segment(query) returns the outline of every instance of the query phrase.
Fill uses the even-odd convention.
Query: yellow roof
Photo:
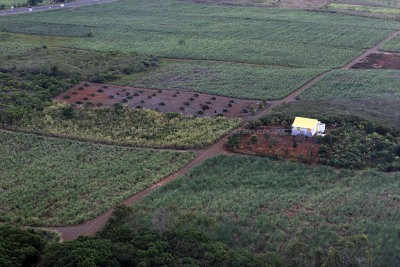
[[[300,127],[302,128],[313,129],[316,125],[318,121],[317,119],[312,119],[300,117],[296,117],[292,125],[292,127]]]

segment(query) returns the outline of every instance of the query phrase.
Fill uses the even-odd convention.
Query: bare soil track
[[[163,185],[176,178],[185,174],[193,167],[205,160],[216,155],[227,152],[224,148],[225,141],[234,131],[220,140],[208,149],[196,151],[196,157],[184,167],[175,173],[170,175],[159,182],[137,194],[134,195],[122,202],[122,204],[130,205],[141,200],[145,196],[155,189]],[[60,233],[61,237],[61,241],[66,240],[71,240],[81,235],[87,235],[91,236],[93,235],[102,228],[112,214],[113,208],[112,208],[95,218],[79,225],[62,227],[42,227],[45,229],[54,230]],[[311,86],[325,76],[325,75],[334,70],[330,70],[317,76],[281,100],[270,102],[266,109],[256,115],[252,118],[259,118],[267,114],[275,107],[285,102],[295,101],[297,95],[299,95],[302,91]],[[357,63],[363,60],[370,55],[377,52],[380,46],[395,36],[400,33],[400,30],[389,35],[383,40],[341,68],[342,70],[347,70]],[[238,129],[239,131],[245,127],[245,123]]]

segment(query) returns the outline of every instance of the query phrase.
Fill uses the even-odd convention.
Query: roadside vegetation
[[[178,149],[193,148],[203,148],[212,144],[218,139],[228,133],[234,128],[240,125],[241,119],[228,119],[224,117],[213,118],[205,117],[201,118],[194,116],[185,116],[179,113],[160,113],[156,111],[145,109],[132,109],[118,103],[112,108],[100,108],[78,107],[74,105],[58,104],[45,108],[43,112],[33,112],[27,115],[14,125],[9,127],[35,133],[106,143],[124,145],[164,148],[174,148]]]
[[[396,70],[356,70],[340,70],[334,71],[328,74],[323,78],[300,94],[298,97],[299,99],[312,100],[321,99],[319,100],[332,99],[393,99],[400,99],[400,71]]]
[[[248,99],[253,99],[272,100],[281,99],[320,73],[322,69],[300,68],[290,68],[229,63],[204,62],[200,61],[173,61],[164,67],[158,68],[140,78],[129,83],[129,85],[136,87],[161,89],[182,90],[187,90],[211,94]]]
[[[88,142],[82,142],[0,131],[0,185],[2,192],[0,199],[0,221],[36,226],[42,225],[51,226],[70,225],[81,223],[98,215],[132,195],[148,187],[184,166],[193,158],[194,154],[190,152],[159,151],[155,150],[138,148],[130,148],[95,144]]]
[[[398,35],[397,35],[389,41],[381,46],[380,49],[380,50],[390,52],[394,52],[399,53],[400,51],[400,36]]]
[[[216,239],[233,248],[246,248],[256,252],[266,251],[277,252],[288,257],[300,247],[303,252],[299,258],[308,266],[316,248],[323,255],[327,254],[330,246],[342,238],[366,233],[374,247],[373,265],[398,265],[399,253],[398,243],[399,219],[398,204],[399,174],[387,174],[368,171],[359,174],[345,169],[338,171],[331,167],[317,166],[310,167],[303,164],[284,162],[278,162],[258,157],[232,156],[221,155],[210,159],[195,167],[185,175],[152,192],[134,207],[135,218],[130,225],[146,225],[157,227],[160,218],[173,217],[174,213],[193,212],[214,218],[218,227],[213,233]]]

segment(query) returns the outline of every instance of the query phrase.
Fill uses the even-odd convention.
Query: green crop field
[[[379,49],[383,51],[392,52],[400,52],[400,36],[398,35],[396,36],[386,43],[382,45]]]
[[[338,118],[342,117],[355,116],[361,119],[374,122],[379,125],[385,125],[396,129],[400,129],[400,99],[386,99],[382,100],[370,99],[331,99],[329,100],[303,100],[281,104],[272,110],[270,114],[272,116],[283,116],[289,118],[293,118],[297,116],[316,118],[320,119],[325,118],[334,117]]]
[[[39,47],[31,44],[22,44],[11,42],[0,42],[0,59],[2,58],[16,56],[21,55],[25,53],[33,50]]]
[[[394,70],[338,70],[330,73],[300,94],[298,98],[307,100],[316,99],[396,99],[400,99],[400,71]]]
[[[184,116],[179,113],[161,113],[147,109],[132,109],[128,107],[115,108],[111,109],[107,108],[76,107],[63,104],[56,104],[44,109],[44,112],[33,112],[28,114],[17,123],[8,127],[41,134],[95,141],[96,142],[146,147],[169,148],[185,149],[190,148],[203,148],[213,144],[220,138],[241,124],[241,119],[228,119],[224,117],[213,118],[207,117]]]
[[[1,17],[0,23],[7,31],[47,35],[84,36],[93,32],[93,38],[84,38],[69,45],[78,48],[108,51],[112,50],[135,51],[140,54],[166,57],[227,60],[298,67],[329,68],[341,66],[358,55],[365,49],[374,45],[400,26],[399,22],[362,18],[338,14],[321,13],[284,9],[268,9],[249,7],[202,5],[169,0],[154,0],[144,1],[134,0],[127,2],[120,2],[84,7],[74,10],[50,12],[41,12],[14,17]]]
[[[168,151],[100,145],[87,142],[81,142],[0,131],[0,185],[1,189],[0,202],[0,222],[6,222],[19,223],[23,225],[65,225],[81,223],[102,213],[119,202],[157,182],[169,174],[175,172],[193,158],[193,152],[184,153]]]
[[[395,266],[399,264],[400,249],[398,245],[399,219],[400,219],[399,206],[400,175],[375,172],[357,173],[347,170],[336,171],[329,167],[312,167],[301,164],[286,162],[277,162],[257,157],[231,156],[221,155],[210,159],[195,167],[184,176],[154,191],[139,203],[134,205],[136,219],[132,224],[147,225],[157,222],[157,216],[168,216],[168,210],[174,210],[204,214],[216,219],[218,226],[215,234],[217,239],[233,247],[244,247],[256,251],[277,251],[285,256],[297,242],[303,242],[311,255],[315,249],[320,247],[327,251],[332,243],[340,237],[361,234],[366,234],[374,245],[374,264]]]
[[[174,62],[147,74],[140,78],[128,84],[135,87],[162,89],[188,90],[211,94],[240,98],[251,99],[261,99],[270,100],[281,99],[320,73],[322,69],[300,68],[290,68],[252,65],[229,63],[222,63],[195,61],[182,61],[178,62]]]

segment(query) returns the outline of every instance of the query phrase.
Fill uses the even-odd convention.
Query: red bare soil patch
[[[146,89],[90,83],[88,88],[80,84],[68,90],[55,98],[56,101],[63,102],[70,104],[75,103],[79,101],[83,104],[90,102],[95,105],[99,103],[106,107],[110,107],[117,102],[135,108],[139,108],[156,109],[160,112],[178,112],[187,115],[196,115],[201,116],[216,117],[219,113],[223,113],[225,117],[232,118],[238,118],[248,119],[259,113],[258,107],[259,101],[251,100],[244,100],[198,93],[169,90],[164,90]],[[249,107],[253,107],[257,110],[255,114],[250,113]],[[204,104],[208,106],[208,109],[203,109]],[[198,114],[200,110],[204,114]],[[99,89],[105,92],[98,92]],[[249,111],[246,114],[243,110]]]
[[[400,69],[400,54],[394,53],[373,53],[359,62],[355,64],[350,68],[354,69]]]
[[[313,163],[317,163],[318,149],[320,145],[316,140],[316,138],[309,138],[302,136],[291,136],[289,132],[285,132],[285,129],[281,126],[262,126],[257,130],[245,135],[241,137],[241,142],[237,150],[240,153],[252,155],[260,155],[271,156],[288,160],[295,161]],[[252,142],[251,140],[253,135],[257,135],[258,141]]]

